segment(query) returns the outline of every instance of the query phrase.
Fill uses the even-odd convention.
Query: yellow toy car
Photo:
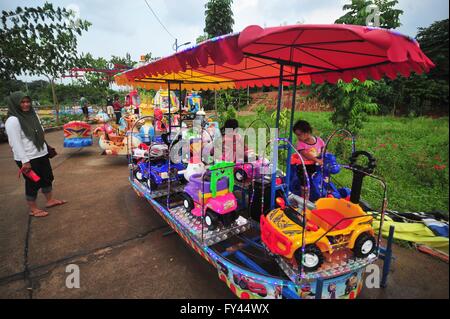
[[[295,258],[298,265],[302,264],[305,271],[314,271],[320,268],[324,260],[324,253],[332,254],[336,249],[343,248],[352,249],[356,257],[364,258],[370,255],[376,248],[376,242],[372,225],[373,217],[365,213],[359,205],[352,203],[345,199],[327,198],[319,199],[316,203],[316,209],[312,210],[307,209],[305,213],[301,214],[292,207],[286,206],[283,199],[277,198],[277,204],[281,207],[271,211],[266,216],[262,215],[260,223],[261,229],[261,238],[266,247],[273,253],[289,259]],[[306,230],[304,234],[305,242],[305,251],[302,259],[303,218],[306,218]]]

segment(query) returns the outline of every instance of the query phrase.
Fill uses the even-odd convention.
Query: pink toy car
[[[258,159],[252,163],[246,163],[236,164],[234,171],[234,176],[237,181],[242,183],[253,179],[260,178],[265,169],[268,167],[269,163],[268,159],[261,158],[263,159]],[[253,177],[253,173],[255,173],[254,175]]]

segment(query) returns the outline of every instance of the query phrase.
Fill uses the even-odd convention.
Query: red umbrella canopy
[[[116,77],[117,84],[128,84],[151,88],[156,85],[161,85],[168,80],[182,81],[186,87],[195,89],[236,88],[251,86],[277,86],[282,64],[285,78],[293,78],[295,71],[298,71],[298,83],[310,84],[327,82],[334,83],[340,79],[348,83],[356,78],[362,81],[369,79],[380,80],[384,75],[394,80],[399,74],[408,77],[412,71],[419,74],[429,71],[435,64],[422,52],[417,41],[390,30],[360,26],[334,24],[336,25],[300,25],[266,28],[251,25],[239,33],[212,39],[173,55],[126,72]]]

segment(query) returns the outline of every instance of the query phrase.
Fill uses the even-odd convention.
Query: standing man
[[[116,94],[114,97],[114,101],[113,106],[114,112],[116,116],[116,124],[119,124],[122,114],[121,115],[122,106],[119,100],[119,96]]]
[[[108,114],[109,120],[110,122],[114,121],[115,113],[113,106],[113,100],[109,95],[107,98],[107,102],[106,113]]]
[[[81,95],[80,101],[80,105],[86,120],[87,122],[89,119],[88,102],[84,95]]]

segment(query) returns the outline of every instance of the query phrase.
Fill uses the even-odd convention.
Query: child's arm
[[[323,160],[317,158],[306,151],[304,150],[299,150],[300,153],[303,158],[308,160],[311,161],[315,162],[316,164],[323,165]]]

